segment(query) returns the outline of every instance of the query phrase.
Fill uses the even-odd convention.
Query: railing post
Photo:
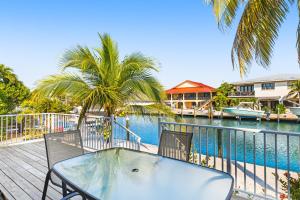
[[[224,129],[219,129],[215,130],[217,131],[217,139],[218,145],[217,143],[218,147],[217,145],[218,151],[218,157],[221,158],[223,157],[223,150],[222,135],[223,131],[222,130]]]
[[[110,139],[111,147],[113,147],[114,141],[113,142],[114,138],[114,133],[115,135],[114,130],[114,124],[115,122],[114,115],[111,115],[111,120],[110,118],[111,122],[111,134]]]
[[[162,129],[161,131],[161,125],[162,119],[159,115],[158,120],[158,143],[160,140],[161,133]]]
[[[229,134],[227,138],[226,147],[226,161],[227,161],[226,163],[227,173],[231,174],[231,130],[229,130]]]

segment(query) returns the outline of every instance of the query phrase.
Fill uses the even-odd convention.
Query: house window
[[[196,93],[186,93],[185,96],[185,100],[195,100],[196,98]]]
[[[182,100],[183,98],[183,94],[173,94],[173,100]]]
[[[210,97],[210,93],[206,92],[204,93],[198,93],[198,99],[203,100],[209,99]]]
[[[210,97],[210,93],[204,93],[204,97],[208,97],[206,98]]]
[[[254,85],[243,85],[245,86],[240,86],[240,92],[253,92],[254,88]]]
[[[262,83],[261,87],[262,85],[262,90],[268,90],[275,89],[275,83]]]

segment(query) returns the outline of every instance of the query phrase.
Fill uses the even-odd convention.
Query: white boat
[[[223,109],[223,112],[227,113],[236,117],[249,118],[262,118],[262,117],[265,112],[261,110],[255,110],[249,107],[249,105],[252,105],[253,108],[255,107],[253,102],[242,102],[236,107],[228,107]],[[242,107],[246,105],[248,106],[246,107]]]
[[[224,107],[223,112],[233,115],[237,117],[254,118],[262,118],[262,117],[264,113],[264,111],[249,109],[251,108],[247,108],[231,107],[227,107],[229,108],[225,108]]]
[[[292,113],[297,116],[300,117],[300,107],[291,107],[289,108]]]

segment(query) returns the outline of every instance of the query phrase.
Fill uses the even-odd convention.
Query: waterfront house
[[[279,74],[275,75],[246,80],[244,81],[236,82],[232,83],[236,88],[236,92],[230,95],[230,97],[237,98],[246,98],[250,97],[257,98],[259,102],[260,102],[262,106],[266,106],[272,109],[274,109],[278,103],[282,102],[287,107],[293,106],[297,106],[298,100],[294,99],[286,98],[290,90],[290,86],[293,81],[300,80],[300,74]]]
[[[180,109],[192,109],[196,107],[200,107],[210,100],[212,93],[212,92],[216,89],[212,87],[198,82],[187,80],[166,91],[168,98],[169,99],[165,102],[173,108]]]

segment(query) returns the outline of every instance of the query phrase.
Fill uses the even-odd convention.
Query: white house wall
[[[255,97],[273,97],[278,96],[282,97],[287,95],[289,91],[288,84],[287,82],[275,82],[275,89],[263,90],[262,89],[262,85],[263,84],[259,83],[254,84]]]

